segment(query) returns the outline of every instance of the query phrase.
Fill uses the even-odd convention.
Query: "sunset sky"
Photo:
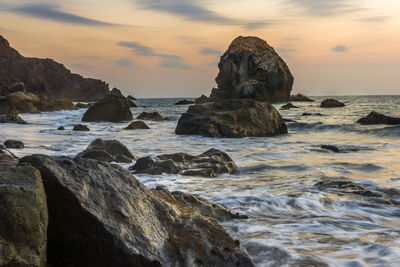
[[[215,82],[219,58],[236,36],[258,36],[274,47],[287,63],[295,79],[293,94],[298,92],[313,95],[400,94],[400,0],[239,0],[229,1],[189,0],[185,1],[173,0],[46,0],[40,1],[0,0],[0,34],[7,39],[23,56],[51,58],[62,63],[72,71],[87,77],[99,78],[109,83],[111,87],[118,87],[125,93],[140,97],[196,97],[202,94],[208,95]]]

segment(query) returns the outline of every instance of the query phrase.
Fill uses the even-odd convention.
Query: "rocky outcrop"
[[[196,156],[184,153],[167,154],[154,157],[150,156],[141,158],[137,160],[135,165],[130,168],[137,173],[146,173],[156,175],[165,173],[170,174],[179,174],[189,176],[194,176],[215,177],[222,173],[232,173],[236,168],[234,161],[224,152],[215,149],[211,149],[201,154]]]
[[[24,143],[22,141],[9,139],[5,141],[4,144],[6,147],[6,148],[23,149],[24,147]]]
[[[335,99],[326,99],[321,102],[321,107],[324,108],[329,108],[344,107],[345,105],[345,104]]]
[[[392,117],[384,115],[374,111],[373,111],[365,117],[358,120],[357,123],[359,123],[363,125],[384,124],[389,125],[395,125],[400,124],[400,118]]]
[[[94,140],[88,145],[87,149],[77,155],[77,157],[89,158],[105,162],[112,162],[131,163],[136,157],[132,153],[127,147],[117,140],[103,140],[99,138]]]
[[[150,128],[145,122],[141,121],[134,121],[132,122],[131,122],[128,126],[123,129],[128,130],[145,129],[150,129]]]
[[[189,107],[188,111],[182,115],[175,130],[175,134],[190,135],[200,135],[210,137],[222,137],[237,138],[249,136],[265,137],[278,135],[287,133],[287,128],[285,123],[277,110],[270,104],[266,102],[261,102],[250,99],[233,99],[216,102],[208,102],[194,105]]]
[[[120,166],[82,158],[52,157],[41,155],[33,155],[22,159],[21,163],[29,163],[40,170],[46,190],[48,201],[49,220],[48,235],[48,262],[53,266],[179,266],[254,266],[246,251],[241,248],[239,242],[235,242],[216,220],[208,217],[200,216],[190,208],[175,200],[157,193],[147,188],[139,182],[128,172]]]
[[[290,95],[289,100],[289,101],[296,102],[313,102],[316,100],[311,99],[306,96],[302,94],[299,94],[295,95]]]
[[[132,114],[128,105],[126,101],[125,97],[121,96],[113,95],[110,94],[101,100],[90,107],[88,109],[83,116],[82,121],[86,122],[101,121],[116,122],[129,121],[133,119]]]
[[[46,266],[46,254],[48,218],[46,198],[40,174],[38,170],[30,166],[20,166],[5,169],[0,172],[0,216],[1,220],[0,227],[0,266],[41,267]]]
[[[145,120],[160,121],[164,121],[165,119],[157,112],[143,112],[136,118],[139,120]]]
[[[7,40],[0,36],[0,88],[12,87],[15,82],[23,82],[28,92],[34,93],[40,96],[45,96],[51,99],[67,99],[71,101],[95,101],[101,99],[109,93],[109,89],[107,84],[100,80],[84,78],[77,74],[73,74],[61,64],[51,59],[27,58],[19,54],[15,49],[11,48]]]
[[[132,101],[128,99],[126,101],[129,107],[134,108],[138,106]]]
[[[176,105],[185,105],[194,104],[195,102],[191,100],[181,100],[173,104]]]
[[[23,124],[27,124],[27,122],[25,121],[19,116],[15,113],[13,111],[12,113],[3,115],[0,115],[0,123],[10,123]]]
[[[110,92],[110,94],[119,96],[123,96],[122,92],[118,89],[117,88],[113,88]]]
[[[300,108],[296,106],[291,103],[288,103],[284,105],[279,109],[284,110],[288,110],[294,108]]]
[[[216,81],[218,88],[212,92],[211,97],[216,99],[237,98],[251,98],[261,101],[269,100],[276,101],[288,101],[294,80],[294,79],[287,65],[267,42],[257,37],[244,37],[240,36],[233,40],[228,49],[221,58],[218,65],[219,71]]]
[[[90,131],[90,130],[87,125],[79,124],[76,125],[75,124],[72,130],[75,131]]]
[[[195,98],[195,103],[198,104],[207,102],[211,102],[214,101],[210,98],[204,95],[201,95],[201,96],[196,99]]]
[[[126,98],[129,100],[134,101],[137,99],[131,95],[128,95]]]

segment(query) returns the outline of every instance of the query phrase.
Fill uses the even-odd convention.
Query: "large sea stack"
[[[73,101],[96,101],[106,96],[109,92],[108,84],[100,80],[94,79],[84,78],[80,75],[71,73],[67,68],[51,59],[28,58],[23,56],[16,50],[10,46],[8,41],[0,35],[0,94],[7,95],[16,82],[23,82],[28,92],[34,93],[40,96],[45,96],[51,99],[67,99]]]
[[[288,101],[294,80],[294,79],[288,67],[281,57],[276,52],[267,42],[257,37],[244,37],[240,36],[233,40],[228,49],[221,58],[218,65],[219,71],[216,81],[218,88],[213,90],[211,97],[219,99],[234,98],[252,98],[256,100],[263,101],[267,100],[274,101]]]

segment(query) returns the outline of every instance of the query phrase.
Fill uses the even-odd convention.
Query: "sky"
[[[101,79],[128,94],[138,97],[197,97],[202,94],[209,95],[211,88],[216,87],[215,78],[218,72],[218,61],[233,39],[239,36],[258,36],[276,49],[288,65],[295,79],[292,93],[303,93],[311,96],[322,95],[337,95],[400,94],[400,0],[220,0],[216,1],[206,0],[57,0],[0,0],[0,32],[23,56],[46,58],[51,58],[63,64],[73,72],[88,77]]]

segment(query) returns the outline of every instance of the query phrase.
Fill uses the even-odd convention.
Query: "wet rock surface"
[[[77,155],[76,157],[87,158],[95,159],[99,161],[110,162],[131,163],[136,157],[132,153],[127,147],[117,140],[103,140],[99,138],[94,140],[88,145],[87,149]]]
[[[265,102],[261,102],[250,99],[233,99],[216,102],[209,102],[190,106],[187,112],[182,115],[175,130],[175,134],[190,135],[200,135],[208,137],[222,137],[237,138],[249,136],[265,137],[278,135],[287,133],[287,127],[279,113],[271,104]]]
[[[54,266],[221,266],[254,266],[245,250],[241,248],[239,243],[234,241],[216,220],[208,217],[200,216],[190,208],[172,198],[164,196],[147,188],[122,167],[89,159],[73,159],[65,157],[52,157],[41,155],[33,155],[22,159],[20,163],[29,163],[40,170],[48,199],[49,222],[48,233],[48,262]]]
[[[288,110],[294,108],[300,108],[296,106],[291,103],[288,103],[284,105],[279,109],[284,110]]]
[[[365,117],[358,120],[357,123],[359,123],[363,125],[384,124],[389,125],[395,125],[400,124],[400,118],[392,117],[384,115],[374,111],[373,111]]]
[[[23,149],[24,147],[24,143],[22,141],[9,139],[4,142],[4,144],[6,147],[7,148],[19,149]]]
[[[290,95],[289,100],[289,101],[296,102],[313,102],[316,100],[311,99],[308,97],[302,94],[299,94],[295,95]]]
[[[40,174],[38,170],[30,166],[20,166],[16,167],[10,167],[0,170],[0,216],[1,220],[0,227],[0,266],[25,266],[44,267],[46,263],[47,232],[48,218],[46,198]]]
[[[294,79],[287,65],[271,46],[270,46],[263,40],[257,37],[244,37],[240,36],[233,40],[228,49],[221,58],[218,65],[219,73],[215,80],[218,86],[218,90],[213,90],[211,97],[216,99],[237,98],[252,98],[260,101],[271,100],[288,100],[291,92]]]
[[[125,98],[126,97],[115,95],[110,94],[101,100],[90,107],[88,109],[83,116],[82,121],[87,122],[105,121],[112,122],[116,122],[129,121],[133,119],[132,114],[128,105]]]
[[[130,168],[137,173],[147,173],[156,175],[165,173],[170,174],[179,174],[189,176],[194,176],[215,177],[219,174],[224,173],[230,173],[235,172],[236,166],[232,159],[224,152],[215,149],[211,149],[201,154],[196,156],[184,153],[167,154],[154,157],[150,156],[141,158],[137,160],[135,165]]]
[[[145,120],[160,121],[164,121],[165,119],[157,112],[143,112],[136,118],[139,120]]]
[[[128,126],[123,129],[128,130],[145,129],[150,129],[150,128],[145,122],[141,121],[133,121],[135,122],[131,122]]]
[[[321,107],[324,108],[329,108],[344,107],[345,105],[345,104],[335,99],[326,99],[321,102]]]

